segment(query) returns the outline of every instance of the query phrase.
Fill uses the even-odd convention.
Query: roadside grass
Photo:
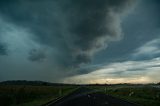
[[[16,104],[10,105],[13,106],[40,106],[47,103],[48,102],[54,100],[56,98],[40,98],[42,99],[37,99],[26,103]]]
[[[90,88],[95,89],[101,91],[105,93],[121,99],[126,100],[132,102],[133,102],[142,106],[160,106],[160,90],[159,88],[155,88],[150,86],[124,86],[126,85],[122,86],[123,85],[119,86],[95,86]]]
[[[22,85],[1,85],[0,88],[0,105],[5,106],[39,106],[57,98],[62,96],[66,95],[74,90],[77,87],[69,86],[34,86],[26,85],[28,86]]]

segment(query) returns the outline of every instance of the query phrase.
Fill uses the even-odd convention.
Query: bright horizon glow
[[[95,71],[91,72],[87,74],[84,74],[71,77],[65,79],[64,82],[67,83],[71,83],[69,82],[84,84],[91,83],[89,84],[97,83],[102,84],[107,83],[111,84],[122,83],[156,83],[160,81],[160,62],[160,58],[153,58],[155,59],[140,61],[132,61],[116,62],[111,64],[105,65],[99,65],[99,69],[98,69]],[[94,67],[93,65],[92,67]]]

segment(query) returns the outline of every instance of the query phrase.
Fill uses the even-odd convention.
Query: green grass
[[[57,98],[68,94],[77,88],[78,87],[70,86],[32,86],[26,85],[28,86],[18,85],[0,85],[0,105],[5,106],[39,106]],[[160,106],[160,89],[151,87],[152,86],[136,86],[118,85],[114,85],[109,86],[94,86],[88,87],[92,89],[98,90],[105,93],[116,97],[119,98],[136,103],[142,106]]]
[[[62,96],[66,95],[71,92],[75,89],[75,87],[67,86],[59,87],[61,86],[32,86],[26,85],[28,86],[16,85],[1,85],[0,88],[0,105],[5,106],[39,106],[57,98]]]
[[[132,102],[136,103],[142,106],[160,106],[160,89],[151,87],[149,86],[124,86],[120,85],[122,86],[111,86],[107,87],[101,86],[102,87],[98,86],[90,87],[93,89],[99,90],[115,97],[119,98]],[[105,90],[106,88],[106,92]]]

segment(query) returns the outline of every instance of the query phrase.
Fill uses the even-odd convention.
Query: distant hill
[[[113,85],[111,86],[118,85],[131,85],[129,86],[138,85],[156,85],[154,83],[148,84],[131,84],[127,83],[113,84],[70,84],[58,83],[54,83],[42,81],[34,81],[20,80],[10,80],[8,81],[4,81],[0,82],[0,85],[26,85],[41,86],[109,86]],[[160,85],[160,81],[159,83],[156,84],[159,85]]]
[[[53,83],[41,81],[34,81],[20,80],[9,80],[11,81],[6,81],[0,82],[0,85],[28,85],[39,86],[43,85],[44,86],[59,86],[72,85],[70,84],[57,83]]]

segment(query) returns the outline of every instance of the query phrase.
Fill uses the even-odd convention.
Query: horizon
[[[66,85],[64,84],[69,85],[126,85],[124,84],[128,85],[126,84],[131,85],[143,85],[158,84],[159,86],[160,82],[154,83],[156,82],[148,83],[70,83],[56,82],[43,81],[39,80],[6,80],[4,81],[0,81],[0,84],[5,83],[10,83],[10,84],[14,82],[15,83],[21,83],[19,82],[23,83],[27,83],[25,82],[30,83],[41,83],[56,84],[63,84]]]

